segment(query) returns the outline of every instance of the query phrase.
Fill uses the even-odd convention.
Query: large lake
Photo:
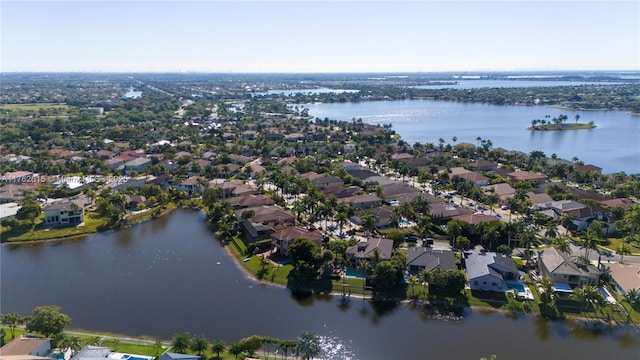
[[[349,121],[355,118],[361,118],[365,123],[378,124],[392,124],[394,129],[407,142],[433,143],[437,145],[441,137],[448,143],[453,144],[452,137],[457,136],[457,142],[477,144],[476,137],[491,140],[494,146],[528,153],[534,150],[542,150],[549,158],[554,152],[561,158],[571,160],[574,156],[588,164],[593,164],[603,168],[603,174],[623,171],[629,174],[640,172],[640,116],[632,116],[622,111],[575,111],[539,106],[502,106],[482,104],[424,100],[400,100],[398,101],[378,101],[350,103],[324,103],[297,105],[309,108],[309,114],[315,117]],[[575,115],[580,114],[580,122],[594,122],[598,128],[588,130],[566,131],[527,131],[532,119],[545,119],[546,114],[552,118],[564,114],[568,116],[568,123],[575,122]]]
[[[38,305],[58,304],[73,320],[72,327],[138,336],[143,335],[169,339],[176,333],[184,331],[211,339],[220,338],[228,342],[253,334],[292,339],[307,329],[323,336],[326,348],[334,350],[325,358],[380,359],[476,359],[494,354],[500,359],[633,359],[640,353],[640,334],[638,329],[621,329],[595,334],[569,322],[552,322],[532,317],[513,319],[501,313],[466,312],[460,322],[439,320],[423,309],[406,306],[373,307],[356,298],[346,307],[341,306],[338,300],[330,297],[309,298],[303,301],[294,298],[287,289],[261,285],[245,277],[208,230],[202,212],[178,210],[160,218],[120,231],[93,235],[81,240],[25,245],[1,245],[0,250],[0,311],[27,314]]]

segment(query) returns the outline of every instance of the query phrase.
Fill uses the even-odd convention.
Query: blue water
[[[637,142],[640,137],[640,116],[632,116],[622,111],[574,111],[543,106],[505,106],[425,100],[380,101],[351,103],[327,103],[298,105],[309,109],[309,113],[314,117],[350,121],[354,118],[361,118],[365,123],[376,124],[392,124],[393,128],[405,141],[438,144],[440,138],[453,145],[452,137],[457,137],[457,143],[463,142],[477,144],[476,137],[491,141],[494,146],[528,153],[535,150],[542,150],[548,158],[555,153],[560,158],[570,160],[575,157],[587,164],[591,164],[601,167],[605,174],[623,171],[629,174],[640,173],[640,147]],[[561,114],[567,115],[570,123],[575,121],[575,115],[580,115],[579,121],[585,123],[593,121],[598,128],[586,130],[566,131],[534,131],[526,130],[534,119],[544,119],[547,114],[552,118]]]
[[[518,284],[508,283],[505,285],[509,288],[507,289],[515,289],[519,292],[517,293],[524,293],[525,291],[524,287],[522,284]]]
[[[346,272],[346,276],[348,277],[365,278],[364,274],[363,274],[359,271],[356,269],[348,268]]]

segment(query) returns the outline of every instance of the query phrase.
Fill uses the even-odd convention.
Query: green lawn
[[[107,223],[107,220],[94,212],[87,212],[85,215],[85,221],[83,226],[56,228],[45,228],[42,224],[45,215],[41,215],[36,221],[36,225],[33,231],[30,225],[23,222],[18,226],[9,230],[0,226],[0,242],[13,242],[43,240],[58,239],[90,234],[98,232],[100,227]],[[142,213],[134,214],[127,218],[128,225],[148,220],[154,216],[154,212],[161,207],[157,206]],[[174,203],[168,203],[161,212],[165,213],[174,209],[178,206]]]
[[[633,243],[629,244],[625,242],[623,238],[608,238],[607,241],[609,243],[605,245],[604,248],[614,253],[622,244],[626,244],[630,250],[633,254],[634,255],[640,255],[640,247],[637,243]]]
[[[96,233],[100,226],[106,223],[105,219],[99,217],[97,213],[90,212],[85,215],[85,221],[83,226],[69,227],[53,229],[44,228],[40,218],[40,223],[36,225],[34,230],[31,230],[31,226],[29,224],[23,223],[9,231],[2,231],[0,238],[2,242],[10,242],[29,241],[64,238],[94,233]]]
[[[37,104],[4,104],[0,106],[0,109],[5,110],[14,110],[19,111],[32,110],[37,111],[40,109],[45,109],[59,108],[65,110],[72,108],[72,106],[65,104],[43,103],[39,103]]]

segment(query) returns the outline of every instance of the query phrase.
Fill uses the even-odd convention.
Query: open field
[[[10,110],[23,111],[30,110],[37,111],[40,109],[46,109],[44,110],[56,108],[66,110],[72,108],[72,106],[66,104],[44,103],[40,103],[38,104],[4,104],[0,105],[0,110]]]

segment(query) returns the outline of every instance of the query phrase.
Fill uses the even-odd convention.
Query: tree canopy
[[[67,325],[71,324],[71,318],[67,315],[60,312],[60,308],[57,306],[50,305],[48,306],[43,306],[37,307],[33,310],[33,314],[29,317],[26,323],[26,330],[29,332],[34,332],[39,333],[47,337],[61,333]]]

